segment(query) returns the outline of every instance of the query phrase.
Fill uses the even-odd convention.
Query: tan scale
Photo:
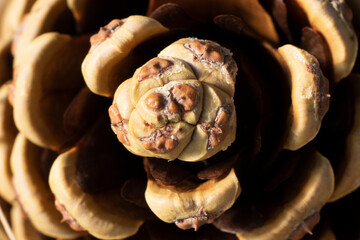
[[[149,177],[145,195],[146,200],[150,208],[156,215],[160,219],[168,223],[174,223],[179,227],[184,229],[193,228],[196,230],[203,224],[210,223],[216,218],[232,206],[241,193],[241,188],[234,170],[233,168],[226,175],[216,179],[209,180],[200,184],[196,184],[186,180],[174,186],[166,186]]]
[[[11,167],[13,174],[13,183],[17,194],[17,198],[28,216],[30,220],[37,230],[46,235],[52,237],[74,238],[80,235],[74,231],[65,223],[61,223],[62,216],[56,209],[54,205],[54,197],[50,190],[47,182],[43,178],[39,166],[39,161],[43,149],[35,145],[25,138],[25,136],[19,133],[15,141],[11,157]]]
[[[21,209],[20,205],[19,204],[15,202],[12,207],[11,212],[11,223],[13,232],[16,239],[23,240],[27,240],[36,239],[39,237],[39,233],[34,227],[31,222],[25,215]]]
[[[4,229],[2,225],[0,227],[0,239],[6,240],[10,240],[8,236],[8,235]]]
[[[217,87],[226,92],[230,97],[234,97],[236,76],[237,70],[237,65],[232,57],[232,53],[227,49],[212,41],[193,38],[183,38],[173,43],[160,52],[158,56],[161,57],[172,57],[180,59],[188,63],[193,70],[198,80]]]
[[[0,38],[1,40],[5,40],[10,42],[12,41],[15,34],[22,22],[25,16],[30,10],[32,6],[35,2],[37,0],[7,0],[2,13],[0,18],[1,22],[0,27]],[[4,2],[6,1],[1,1]]]
[[[138,15],[134,15],[122,20],[114,20],[106,26],[100,29],[99,33],[92,36],[92,46],[82,65],[82,71],[86,83],[90,90],[97,94],[112,98],[119,84],[124,80],[119,69],[127,69],[127,57],[132,50],[138,45],[148,39],[160,34],[169,31],[167,29],[154,19],[147,17]]]
[[[132,83],[130,79],[123,82],[118,88],[115,93],[114,98],[113,105],[109,109],[109,114],[111,121],[111,126],[119,141],[131,152],[136,155],[144,154],[151,156],[153,153],[145,149],[142,143],[135,137],[130,129],[129,124],[130,117],[132,116],[132,113],[135,109],[131,102],[131,95]],[[138,119],[142,121],[141,116],[137,115]],[[140,122],[141,126],[143,127],[143,122]]]
[[[14,66],[17,66],[19,60],[22,56],[28,47],[31,41],[40,35],[49,32],[53,31],[59,25],[63,25],[60,27],[67,27],[71,28],[73,27],[68,25],[71,23],[72,18],[72,14],[66,4],[66,0],[39,0],[34,3],[31,9],[23,24],[21,31],[14,42],[13,50],[14,58]]]
[[[303,160],[300,164],[304,165],[297,176],[298,179],[303,182],[296,191],[296,195],[281,205],[279,210],[272,214],[270,218],[265,221],[262,225],[247,232],[237,234],[238,240],[262,240],[285,239],[300,239],[305,233],[310,231],[319,220],[319,214],[320,210],[326,203],[329,199],[334,189],[334,174],[330,162],[318,152],[314,150],[312,150],[303,155]],[[291,189],[295,187],[295,185],[290,185]],[[304,174],[307,178],[302,177]],[[295,236],[301,236],[299,238]]]
[[[130,81],[132,82],[131,97],[131,103],[135,106],[141,97],[150,89],[163,86],[171,81],[182,80],[197,79],[193,71],[189,65],[185,62],[175,58],[167,57],[158,57],[150,60],[141,67],[136,70],[133,76]]]
[[[350,22],[347,19],[346,13],[342,12],[344,1],[340,0],[296,0],[297,3],[305,13],[312,27],[323,35],[330,49],[332,57],[334,71],[335,81],[339,81],[350,74],[355,62],[358,50],[358,40]]]
[[[2,21],[4,20],[4,16],[5,16],[4,12],[6,12],[6,8],[10,1],[11,0],[0,0],[0,20]],[[3,39],[4,38],[2,32],[2,30],[3,26],[1,26],[2,25],[6,25],[5,24],[3,21],[2,24],[0,24],[0,34],[0,39]]]
[[[284,58],[289,74],[288,78],[291,85],[291,96],[292,102],[289,120],[289,135],[286,140],[284,148],[292,150],[296,150],[302,147],[312,140],[317,134],[320,129],[322,120],[329,108],[330,101],[329,86],[328,80],[324,77],[317,59],[306,51],[292,45],[284,45],[278,49],[280,54]]]
[[[339,169],[341,169],[341,177],[336,178],[336,183],[334,192],[330,200],[332,202],[337,200],[349,194],[359,188],[360,184],[360,179],[359,175],[360,163],[359,161],[360,157],[360,96],[360,74],[353,74],[349,76],[353,92],[355,97],[354,108],[354,115],[353,126],[346,139],[346,144],[345,151],[340,164]]]
[[[114,98],[113,105],[109,109],[109,114],[111,121],[111,126],[118,139],[128,150],[134,154],[138,154],[143,153],[151,156],[151,152],[147,151],[143,146],[139,140],[131,133],[129,126],[129,120],[132,113],[135,109],[131,102],[131,93],[132,85],[130,79],[123,82],[118,88],[115,93]]]
[[[236,115],[234,103],[233,103],[231,98],[223,91],[213,86],[203,83],[204,97],[203,110],[195,129],[191,140],[187,146],[178,158],[185,161],[198,161],[206,159],[212,156],[218,152],[227,148],[236,139]]]
[[[112,206],[110,200],[113,196],[106,194],[91,195],[82,191],[76,181],[73,180],[76,178],[76,165],[78,154],[77,148],[74,148],[62,154],[55,161],[50,171],[49,182],[51,189],[59,203],[65,206],[68,213],[77,221],[80,226],[88,231],[92,235],[101,239],[122,239],[134,235],[142,224],[143,220],[129,217],[126,212],[127,210],[126,203],[122,206]],[[116,209],[113,211],[106,211],[100,203],[110,205],[106,208]]]
[[[129,134],[129,121],[131,114],[134,109],[134,107],[131,102],[131,98],[130,95],[132,86],[130,79],[123,82],[118,88],[115,93],[113,105],[109,109],[109,114],[111,121],[111,125],[114,132],[117,136],[119,141],[130,151],[134,153],[141,151],[142,149],[141,147],[133,136],[133,135]]]
[[[4,199],[9,203],[12,203],[15,199],[15,194],[14,190],[12,186],[12,174],[10,166],[10,157],[13,145],[18,132],[15,126],[13,118],[13,110],[12,106],[8,103],[9,85],[7,84],[3,84],[0,89],[0,184],[0,196]]]
[[[0,6],[0,68],[0,84],[4,83],[12,78],[12,71],[13,57],[11,51],[11,46],[14,38],[16,38],[16,34],[27,13],[29,12],[35,0],[2,0]]]
[[[203,108],[203,102],[202,104],[203,97],[202,84],[196,80],[179,80],[177,81],[173,81],[161,87],[153,88],[150,90],[140,98],[136,105],[136,109],[143,118],[147,120],[148,123],[153,124],[157,127],[164,127],[168,121],[175,123],[179,122],[182,120],[194,126],[197,123]],[[185,100],[183,104],[179,103],[183,98],[189,98],[186,104]]]
[[[152,125],[148,125],[144,119],[140,115],[136,108],[132,113],[129,120],[129,124],[130,134],[132,134],[142,147],[142,151],[137,153],[138,155],[150,157],[157,157],[172,160],[176,159],[184,149],[189,143],[191,139],[194,128],[195,127],[183,121],[175,123],[170,123],[164,126],[165,127],[158,128]]]
[[[17,68],[17,75],[15,82],[14,118],[17,127],[26,137],[37,145],[57,151],[72,137],[71,133],[65,132],[63,126],[63,115],[67,107],[74,97],[84,84],[80,69],[81,62],[86,53],[88,46],[88,37],[73,38],[69,35],[54,33],[46,33],[33,40],[27,50],[19,60]]]

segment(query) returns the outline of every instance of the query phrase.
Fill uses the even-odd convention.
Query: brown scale
[[[222,142],[228,134],[229,128],[229,119],[232,113],[232,108],[229,106],[223,106],[218,109],[218,111],[217,116],[213,122],[207,122],[201,123],[200,127],[203,131],[209,135],[209,140],[207,148],[208,149],[214,148]]]
[[[164,26],[171,29],[183,27],[191,27],[195,25],[194,21],[185,11],[181,6],[175,3],[165,3],[153,11],[150,16],[158,21]]]
[[[239,35],[244,35],[260,41],[262,40],[262,38],[256,34],[253,30],[251,30],[243,20],[238,16],[233,15],[221,14],[223,15],[219,15],[214,18],[214,23],[218,26],[227,31],[235,33]]]
[[[220,47],[212,43],[204,41],[194,41],[190,43],[185,47],[188,49],[194,54],[194,60],[201,61],[203,60],[208,61],[214,64],[223,63],[223,55],[221,52]]]
[[[166,100],[164,96],[160,93],[156,92],[149,94],[145,100],[145,105],[153,111],[163,111],[166,107],[171,114],[175,114],[190,111],[195,107],[198,101],[198,95],[195,88],[194,88],[188,84],[178,84],[173,87],[170,91],[171,93],[170,100]],[[149,127],[154,129],[149,137],[138,138],[143,144],[146,149],[155,153],[167,153],[175,149],[178,144],[178,140],[176,136],[179,130],[181,133],[182,129],[181,128],[175,131],[169,123],[163,130],[157,129],[153,126],[149,124]],[[168,119],[169,117],[163,114],[158,115],[159,121],[163,118]]]
[[[321,66],[324,70],[328,69],[332,63],[330,50],[326,42],[326,41],[321,34],[312,28],[310,27],[304,27],[302,30],[302,36],[301,40],[300,47],[306,50],[317,58]]]
[[[141,185],[141,181],[146,178],[146,173],[142,171],[143,167],[142,162],[140,158],[132,154],[119,144],[108,126],[109,120],[105,111],[104,112],[77,147],[76,174],[75,179],[82,191],[93,196],[98,204],[106,211],[124,211],[123,206],[129,210],[129,216],[139,219],[152,219],[154,216],[145,203],[144,191],[145,187]],[[140,188],[128,189],[135,186]]]
[[[218,42],[222,43],[224,40],[231,39],[237,42],[236,45],[229,40],[225,42],[227,47],[232,50],[234,59],[239,67],[237,78],[236,89],[237,94],[235,94],[234,99],[237,115],[237,133],[236,142],[239,142],[242,146],[252,142],[253,156],[249,159],[251,169],[248,169],[247,174],[252,175],[252,170],[256,171],[258,167],[274,160],[281,149],[287,133],[284,129],[287,119],[290,102],[290,88],[286,74],[280,60],[281,58],[274,48],[260,38],[246,27],[241,19],[235,16],[227,15],[220,15],[215,18],[215,24],[222,29],[220,35],[224,37]],[[262,71],[258,71],[260,65]]]
[[[182,168],[171,162],[167,162],[166,160],[155,158],[144,158],[144,163],[145,169],[149,175],[158,181],[165,185],[175,185],[187,178],[195,176],[193,174],[185,169]]]
[[[177,102],[175,102],[171,100],[170,100],[168,104],[167,108],[171,115],[172,114],[180,113],[180,110],[178,104],[175,103]]]
[[[264,218],[262,214],[256,205],[242,192],[241,196],[229,210],[224,213],[218,218],[214,221],[213,225],[222,231],[227,232],[234,234],[247,232],[261,226],[264,222]]]
[[[129,217],[134,219],[143,220],[151,220],[156,219],[156,217],[147,205],[141,206],[139,204],[140,202],[145,201],[144,196],[144,192],[142,192],[142,197],[140,192],[137,195],[142,198],[139,200],[130,199],[133,201],[129,201],[123,197],[122,190],[123,186],[120,188],[114,188],[99,194],[93,194],[94,198],[95,198],[98,205],[106,212],[117,212],[120,214],[124,214]],[[141,189],[138,190],[141,191]]]
[[[111,122],[111,127],[116,135],[117,135],[118,140],[122,143],[126,145],[130,145],[130,144],[126,135],[127,135],[127,132],[125,128],[124,129],[124,124],[128,124],[128,120],[122,118],[118,109],[116,103],[112,105],[111,105],[108,111],[109,113],[110,118]]]
[[[148,0],[142,0],[131,2],[127,2],[115,0],[109,0],[100,2],[97,0],[89,0],[80,2],[75,0],[74,2],[78,2],[84,5],[79,8],[73,10],[74,17],[76,21],[76,28],[78,33],[81,34],[92,33],[98,30],[99,26],[103,26],[108,23],[112,20],[116,18],[124,18],[130,15],[134,15],[138,14],[143,15],[145,14]]]
[[[121,195],[125,200],[138,206],[144,208],[148,208],[148,206],[144,197],[144,193],[146,189],[146,185],[147,183],[145,178],[135,177],[132,178],[127,180],[126,180],[124,184],[121,189]]]
[[[267,180],[262,182],[260,188],[264,190],[265,192],[269,192],[273,191],[278,187],[284,182],[288,180],[292,175],[298,166],[300,159],[300,154],[295,154],[287,150],[283,150],[279,155],[276,161],[266,169],[258,174],[261,175]],[[286,160],[290,158],[292,160]]]
[[[145,100],[145,104],[150,110],[160,112],[166,109],[168,110],[170,114],[179,114],[190,111],[197,105],[198,101],[198,96],[197,92],[195,88],[188,84],[178,84],[171,88],[170,93],[170,99],[166,99],[164,95],[158,92],[154,92],[148,95]],[[162,114],[158,115],[158,120],[164,119],[167,121],[169,117],[163,112]]]
[[[253,162],[252,170],[257,171],[257,168],[270,164],[275,159],[282,148],[285,140],[288,134],[284,128],[287,122],[289,108],[291,100],[289,83],[284,69],[279,60],[280,58],[275,50],[269,47],[259,45],[255,46],[249,45],[242,59],[240,65],[247,79],[252,82],[251,84],[255,93],[255,99],[257,106],[258,118],[254,136],[254,143],[258,151]],[[262,71],[256,70],[258,66],[262,66]]]
[[[115,19],[113,20],[105,26],[100,28],[99,32],[96,34],[95,34],[90,38],[91,50],[95,49],[96,47],[106,40],[106,39],[111,38],[112,34],[120,27],[124,24],[124,21],[123,20]]]
[[[55,22],[53,27],[51,31],[68,34],[73,36],[76,35],[76,26],[75,19],[73,14],[68,7],[66,10],[62,12],[58,19]]]
[[[63,114],[63,125],[64,131],[73,137],[62,147],[62,151],[64,151],[68,148],[73,146],[85,133],[95,121],[97,117],[106,107],[110,100],[90,92],[89,88],[85,86],[80,89],[66,109]]]
[[[273,3],[272,13],[275,21],[278,25],[281,30],[286,37],[289,42],[293,42],[293,38],[290,31],[288,21],[288,11],[286,6],[283,0],[274,0]]]
[[[262,225],[269,215],[277,213],[263,207],[268,204],[265,199],[272,199],[281,198],[280,195],[276,197],[276,191],[293,176],[297,168],[299,168],[299,161],[300,155],[294,154],[290,151],[286,151],[281,153],[279,158],[269,167],[264,171],[259,170],[254,174],[253,179],[246,178],[243,182],[240,180],[242,187],[242,191],[241,195],[233,206],[221,216],[215,220],[214,225],[223,231],[233,233],[245,233],[254,230]],[[269,204],[269,206],[278,206],[275,204]]]
[[[142,67],[139,74],[138,79],[138,81],[142,81],[149,78],[152,78],[161,74],[169,70],[173,67],[174,63],[169,60],[160,58],[154,58]]]
[[[297,45],[300,41],[302,28],[311,26],[308,20],[304,11],[297,5],[296,1],[288,0],[282,0],[285,4],[287,11],[287,23],[289,27],[292,37],[293,42],[290,43]]]
[[[165,107],[165,99],[163,95],[163,94],[156,92],[152,92],[154,93],[149,94],[145,100],[145,105],[150,109],[154,111],[160,111],[164,109]]]
[[[175,160],[169,162],[163,159],[153,158],[145,158],[144,163],[145,169],[149,176],[164,185],[176,185],[185,180],[189,180],[195,183],[200,183],[204,181],[221,177],[228,173],[231,169],[237,165],[239,160],[243,158],[248,153],[245,151],[240,151],[235,147],[230,147],[227,151],[223,151],[210,158],[205,161],[191,163]]]
[[[140,158],[132,154],[119,144],[109,127],[109,119],[105,111],[98,117],[96,122],[81,141],[78,146],[78,159],[76,165],[76,180],[82,190],[87,193],[99,193],[117,187],[121,187],[125,180],[137,174],[136,168],[142,168]]]
[[[281,156],[274,165],[265,172],[261,172],[254,176],[256,179],[252,182],[242,186],[243,190],[241,195],[232,208],[215,220],[214,225],[222,231],[233,233],[246,233],[262,226],[267,221],[271,221],[272,218],[283,211],[283,206],[296,195],[298,190],[301,189],[303,183],[308,177],[308,173],[304,170],[312,165],[312,159],[308,155],[313,149],[309,148],[297,152],[287,151],[283,152]],[[319,220],[319,212],[315,212],[314,214],[305,219],[301,225],[293,231],[290,240],[300,240],[306,233],[310,233]]]
[[[226,155],[225,152],[221,152],[208,161],[210,164],[203,169],[198,172],[196,177],[202,180],[206,180],[215,179],[220,177],[229,172],[236,164],[238,160],[242,157],[242,153],[240,151],[238,152],[233,153],[233,149],[228,149],[229,151]]]
[[[198,94],[197,93],[196,89],[191,86],[188,84],[179,84],[174,86],[171,90],[171,94],[173,99],[185,110],[183,111],[191,111],[196,105],[198,100],[197,99]]]
[[[328,78],[330,82],[332,87],[333,87],[334,82],[333,75],[333,71],[332,56],[328,45],[326,41],[322,35],[320,33],[309,27],[304,27],[302,30],[302,34],[301,38],[300,47],[308,52],[317,58],[321,67],[321,69],[324,75]]]
[[[169,132],[165,127],[165,130],[156,129],[156,130],[151,133],[149,137],[139,138],[139,139],[142,143],[144,146],[144,148],[152,152],[161,154],[170,152],[175,149],[175,148],[178,144],[178,140],[176,137],[177,133],[172,131],[172,128]]]
[[[276,26],[279,34],[284,41],[289,42],[293,42],[293,37],[289,27],[288,18],[288,10],[284,0],[260,0],[261,3],[264,7],[271,15]]]

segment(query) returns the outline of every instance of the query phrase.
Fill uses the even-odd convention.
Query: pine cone
[[[0,2],[0,112],[0,196],[12,205],[11,221],[14,234],[18,239],[39,237],[95,239],[293,239],[356,239],[358,223],[356,201],[360,184],[358,180],[359,130],[360,63],[357,59],[360,15],[358,1],[284,0],[191,1],[187,0],[113,1],[100,2],[87,0],[11,0]],[[197,231],[183,231],[191,227]]]

